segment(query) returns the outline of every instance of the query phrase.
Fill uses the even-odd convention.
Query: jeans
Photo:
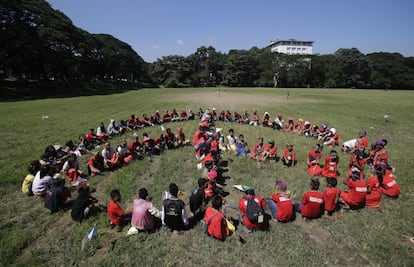
[[[276,216],[277,212],[277,208],[276,204],[272,199],[268,199],[266,202],[269,209],[272,217],[273,219],[277,219]]]

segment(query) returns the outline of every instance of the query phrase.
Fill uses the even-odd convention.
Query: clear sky
[[[246,50],[255,46],[261,48],[269,44],[271,39],[293,39],[314,41],[314,53],[323,54],[332,54],[340,48],[358,48],[362,53],[383,52],[397,52],[407,56],[414,56],[414,0],[295,0],[259,0],[255,1],[247,0],[210,0],[206,1],[188,0],[121,0],[117,1],[101,0],[47,0],[53,8],[61,11],[71,19],[74,25],[92,33],[107,33],[129,44],[146,62],[153,62],[164,56],[173,55],[189,56],[202,46],[212,46],[218,51],[226,53],[231,49]]]

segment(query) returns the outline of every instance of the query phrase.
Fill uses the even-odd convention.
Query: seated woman
[[[35,160],[31,162],[28,168],[28,173],[24,180],[22,184],[22,189],[23,194],[30,196],[34,195],[33,194],[32,189],[32,184],[36,174],[41,169],[41,165],[39,161],[37,160]]]
[[[53,167],[48,165],[44,165],[36,174],[32,184],[32,190],[33,194],[38,196],[45,197],[46,195],[47,190],[52,186],[53,182],[53,178],[52,178],[56,171],[57,170]]]
[[[380,188],[382,193],[388,197],[397,198],[399,197],[401,191],[395,179],[396,178],[393,174],[393,168],[387,164],[379,164],[382,165],[385,169],[385,174]]]

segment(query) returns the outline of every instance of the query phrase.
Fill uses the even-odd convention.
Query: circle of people
[[[151,116],[144,115],[140,118],[134,115],[126,120],[121,120],[117,125],[113,118],[106,129],[101,122],[96,129],[91,128],[87,134],[81,134],[76,144],[71,140],[65,143],[66,149],[59,145],[48,145],[40,160],[33,160],[28,168],[28,174],[22,183],[22,192],[27,195],[36,195],[44,198],[45,207],[55,213],[75,190],[79,193],[72,205],[71,212],[72,219],[79,222],[100,210],[105,210],[108,214],[111,227],[121,231],[125,225],[130,224],[128,235],[140,232],[153,232],[163,225],[172,231],[179,234],[195,225],[199,221],[203,222],[206,234],[223,241],[231,234],[236,235],[235,231],[238,225],[242,224],[248,232],[268,229],[270,220],[284,223],[294,221],[297,212],[307,221],[324,216],[332,220],[340,215],[340,209],[359,209],[365,207],[376,209],[380,207],[382,195],[397,199],[400,194],[400,189],[393,174],[394,169],[388,164],[387,140],[381,139],[369,145],[366,130],[360,130],[358,138],[343,142],[341,152],[350,155],[346,177],[343,183],[349,188],[343,191],[336,187],[339,179],[338,166],[340,157],[334,147],[339,147],[339,136],[335,128],[329,128],[326,124],[314,125],[309,121],[300,119],[296,121],[290,116],[285,124],[282,114],[278,114],[273,121],[270,117],[270,113],[266,111],[261,119],[256,109],[251,116],[245,108],[242,113],[226,111],[216,113],[215,108],[204,110],[200,108],[197,114],[183,110],[179,113],[174,109],[170,114],[168,110],[161,116],[158,110]],[[233,186],[246,194],[240,199],[238,207],[227,205],[224,199],[229,193],[224,191],[228,161],[221,160],[221,153],[233,153],[255,160],[259,166],[266,162],[274,163],[280,160],[285,167],[294,167],[297,162],[293,144],[287,143],[280,158],[277,154],[277,146],[272,138],[266,144],[261,136],[249,151],[243,135],[236,136],[233,129],[229,129],[226,138],[222,132],[223,129],[214,127],[215,121],[231,122],[253,126],[261,126],[289,133],[294,133],[319,141],[309,152],[307,158],[307,171],[310,176],[310,190],[304,194],[299,203],[293,203],[292,196],[284,180],[276,180],[274,194],[264,197],[257,195],[252,187],[241,185]],[[92,196],[86,176],[102,175],[107,171],[113,171],[135,160],[144,160],[152,161],[153,155],[160,155],[162,151],[190,145],[194,146],[196,158],[201,162],[196,165],[203,172],[202,178],[198,179],[198,188],[193,191],[189,198],[189,206],[191,213],[187,213],[186,203],[180,198],[183,194],[175,183],[171,183],[168,190],[162,194],[162,210],[155,208],[147,188],[140,188],[131,211],[126,211],[120,206],[121,194],[116,188],[110,191],[110,200],[107,206],[97,205],[98,200]],[[167,123],[199,119],[201,123],[192,140],[187,139],[183,129],[179,127],[176,133],[172,133],[171,129],[164,127]],[[136,130],[159,125],[164,133],[152,139],[145,131],[140,142]],[[133,131],[133,139],[128,143],[125,139],[114,148],[109,141],[111,137],[125,134]],[[103,150],[92,153],[87,163],[87,173],[80,169],[79,158],[83,155],[103,145]],[[227,218],[225,212],[228,207],[240,211],[238,219]],[[319,191],[320,182],[319,177],[325,177],[326,189],[323,193]],[[324,160],[322,150],[327,146],[331,149]],[[72,188],[65,187],[65,180],[71,181]],[[363,172],[368,163],[369,175]],[[270,214],[264,212],[267,206]]]

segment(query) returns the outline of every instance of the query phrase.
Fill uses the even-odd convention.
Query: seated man
[[[318,178],[312,178],[310,183],[310,187],[311,191],[306,192],[303,196],[300,203],[295,204],[295,210],[300,213],[304,219],[314,219],[318,218],[323,214],[324,210],[323,194],[318,191],[320,183]]]
[[[230,232],[227,226],[227,223],[224,216],[225,216],[222,210],[223,198],[219,195],[215,195],[212,200],[212,207],[208,207],[205,214],[204,220],[207,226],[207,234],[213,237],[222,241],[225,241],[226,237],[228,236]]]
[[[249,189],[245,191],[246,197],[240,199],[239,204],[239,210],[241,214],[240,222],[250,231],[259,230],[267,230],[269,225],[268,222],[268,218],[265,216],[264,209],[266,205],[265,201],[259,196],[255,195],[254,189]]]
[[[178,186],[174,183],[169,184],[169,192],[164,193],[162,204],[163,204],[162,213],[162,221],[164,225],[165,225],[172,231],[179,234],[186,229],[188,224],[188,219],[185,204],[181,199],[178,199]]]
[[[161,211],[154,207],[149,196],[148,192],[146,188],[140,188],[138,193],[139,199],[134,199],[133,206],[132,216],[131,221],[131,225],[137,229],[143,231],[150,232],[154,231],[161,226],[161,221],[160,219],[161,215]]]

